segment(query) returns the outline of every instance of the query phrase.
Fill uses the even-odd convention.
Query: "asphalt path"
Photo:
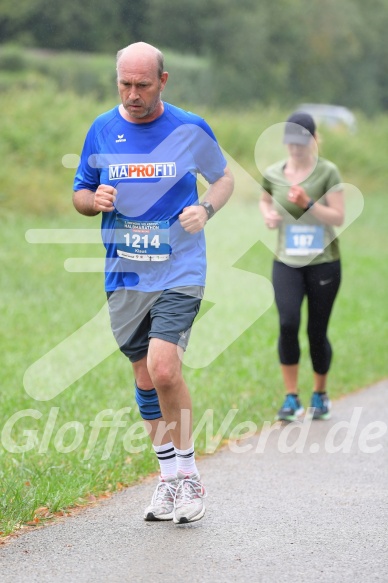
[[[207,512],[203,520],[187,525],[175,525],[171,523],[148,523],[142,520],[143,509],[149,502],[157,482],[156,476],[125,490],[101,504],[57,523],[14,538],[0,549],[0,583],[112,583],[173,581],[255,583],[295,582],[354,583],[388,582],[388,379],[334,402],[332,416],[329,421],[304,421],[292,424],[269,423],[260,434],[225,448],[217,453],[199,460],[199,468],[208,491]]]

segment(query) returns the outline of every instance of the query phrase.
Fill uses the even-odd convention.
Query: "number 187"
[[[296,247],[302,247],[306,248],[310,247],[313,241],[313,235],[309,234],[300,234],[298,235],[293,235],[293,237],[294,243]]]

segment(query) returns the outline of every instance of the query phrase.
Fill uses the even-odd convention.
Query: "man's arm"
[[[101,212],[112,212],[114,209],[114,204],[117,192],[114,187],[107,185],[101,184],[95,192],[85,189],[73,192],[73,204],[77,211],[82,214],[88,216],[95,216]]]
[[[234,179],[232,174],[228,167],[225,167],[224,175],[215,182],[210,185],[201,202],[207,202],[211,204],[215,212],[221,209],[227,202],[233,193],[234,183]],[[208,219],[208,214],[205,208],[199,205],[184,208],[179,218],[182,227],[188,232],[192,234],[196,233],[203,229]]]

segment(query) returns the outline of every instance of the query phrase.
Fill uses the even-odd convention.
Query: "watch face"
[[[212,216],[213,216],[215,212],[213,207],[210,203],[206,202],[200,204],[205,208],[205,209],[208,215],[209,220]]]

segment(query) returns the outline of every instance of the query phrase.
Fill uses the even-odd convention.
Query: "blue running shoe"
[[[276,419],[279,420],[290,421],[294,421],[303,414],[304,410],[303,406],[302,406],[298,396],[294,394],[287,394],[282,406],[279,410]]]
[[[330,415],[331,403],[326,393],[313,392],[311,400],[311,408],[314,409],[312,417],[314,419],[329,419]]]

